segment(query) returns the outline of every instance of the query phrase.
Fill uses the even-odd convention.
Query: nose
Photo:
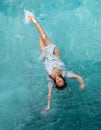
[[[59,80],[60,78],[61,77],[56,77],[56,80]]]

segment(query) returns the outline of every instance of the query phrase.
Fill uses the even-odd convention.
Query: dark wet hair
[[[61,86],[61,87],[56,84],[56,80],[54,80],[56,87],[58,90],[62,90],[66,88],[67,84],[64,78],[64,76],[63,78],[61,74],[59,77],[61,77],[63,80],[64,81],[64,85]]]

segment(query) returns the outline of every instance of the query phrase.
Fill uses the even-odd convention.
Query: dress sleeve
[[[71,71],[66,71],[65,76],[65,78],[72,78],[72,76],[73,72]]]
[[[52,80],[49,76],[47,76],[48,84],[48,88],[52,89],[55,85],[54,80],[53,82],[53,78]]]

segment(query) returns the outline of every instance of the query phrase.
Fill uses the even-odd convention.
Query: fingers
[[[85,85],[81,85],[80,88],[82,91],[85,87]]]
[[[49,108],[47,108],[43,110],[39,113],[44,114],[49,111]]]
[[[39,113],[44,114],[49,110],[46,109],[44,110],[43,110]]]

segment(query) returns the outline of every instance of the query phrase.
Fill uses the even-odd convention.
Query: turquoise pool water
[[[101,66],[101,0],[46,0],[16,0],[18,1],[10,0],[4,0],[0,2],[0,130],[101,130]],[[84,91],[79,91],[79,86],[77,82],[73,80],[68,80],[68,88],[61,92],[55,89],[54,90],[52,98],[51,110],[47,114],[43,115],[40,114],[40,111],[46,107],[47,103],[47,85],[46,74],[42,62],[40,62],[39,57],[40,53],[39,49],[38,42],[39,35],[32,23],[28,25],[24,24],[24,9],[30,10],[34,13],[36,18],[44,29],[49,37],[58,47],[61,52],[61,56],[68,69],[76,73],[81,75],[84,79],[86,86]]]

